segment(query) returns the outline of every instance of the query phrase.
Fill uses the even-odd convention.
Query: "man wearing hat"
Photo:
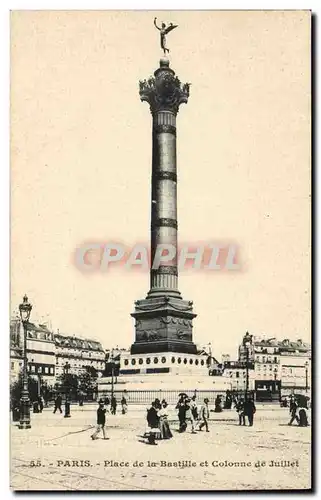
[[[192,411],[191,400],[188,396],[185,400],[186,413],[185,416],[186,422],[191,422],[191,432],[194,434],[196,434],[195,429],[195,424],[194,417]]]
[[[103,437],[104,439],[108,439],[106,436],[105,428],[106,416],[106,409],[102,400],[99,401],[99,406],[97,410],[97,425],[96,430],[93,435],[91,435],[92,440],[98,439],[97,437],[101,430],[103,433]]]
[[[201,408],[200,413],[201,422],[199,426],[199,431],[201,431],[203,426],[205,426],[206,430],[206,432],[209,432],[208,424],[209,414],[209,408],[208,404],[209,402],[208,398],[204,398],[204,403]]]

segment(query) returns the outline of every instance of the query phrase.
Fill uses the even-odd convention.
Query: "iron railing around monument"
[[[185,393],[191,397],[195,394],[197,403],[201,404],[205,398],[208,398],[210,404],[214,404],[215,398],[220,394],[224,400],[225,398],[225,391],[215,390],[195,390],[191,389],[169,390],[123,390],[115,389],[114,392],[117,402],[120,402],[123,396],[126,398],[128,404],[135,404],[150,405],[157,397],[161,402],[164,398],[168,404],[176,404],[180,393]],[[110,391],[99,392],[99,398],[103,398],[110,397]]]

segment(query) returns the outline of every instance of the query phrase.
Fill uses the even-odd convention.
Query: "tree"
[[[20,373],[18,379],[13,382],[10,387],[10,399],[11,407],[19,406],[19,402],[20,400],[23,387],[23,377]],[[38,381],[32,377],[28,376],[28,388],[30,400],[32,402],[37,400],[38,396]]]
[[[91,367],[86,367],[86,371],[80,374],[79,377],[79,391],[91,398],[93,397],[93,393],[97,391],[97,381],[98,375],[97,370],[93,367],[89,366]]]
[[[65,374],[60,375],[56,384],[55,385],[56,391],[60,392],[64,394],[69,393],[70,397],[75,398],[76,400],[78,389],[78,378],[76,375],[68,373],[63,373]]]

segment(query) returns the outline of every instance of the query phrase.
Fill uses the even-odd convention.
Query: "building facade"
[[[29,322],[27,326],[27,348],[28,374],[38,379],[40,383],[44,382],[51,386],[54,383],[55,377],[56,355],[54,337],[52,332],[48,329],[46,325],[36,325]],[[10,366],[11,380],[17,379],[23,368],[23,350],[24,332],[22,323],[19,317],[11,319],[10,326]]]
[[[247,370],[246,363],[242,361],[225,361],[223,365],[222,376],[228,380],[229,384],[229,389],[235,391],[245,391],[247,387]],[[251,391],[255,390],[255,372],[253,362],[248,362],[248,390]]]
[[[68,369],[68,373],[78,375],[85,372],[89,369],[92,369],[97,372],[97,375],[102,375],[105,370],[106,362],[106,355],[101,343],[93,340],[83,339],[73,336],[64,335],[59,333],[54,335],[56,358],[56,376],[58,377],[64,374],[67,367]]]
[[[302,341],[301,339],[293,342],[288,339],[285,339],[280,343],[279,348],[280,369],[282,384],[282,391],[284,394],[293,392],[310,393],[311,387],[311,345]]]
[[[301,339],[294,341],[287,339],[281,341],[274,338],[267,338],[251,336],[251,341],[246,348],[243,341],[239,347],[239,357],[238,361],[225,361],[223,364],[224,368],[223,372],[223,376],[231,379],[231,388],[235,390],[243,390],[246,384],[246,371],[244,367],[249,366],[249,388],[255,389],[257,400],[277,400],[280,396],[295,393],[309,392],[311,387],[311,345],[302,341]]]
[[[106,355],[101,343],[93,340],[77,338],[78,337],[55,334],[48,329],[46,325],[36,325],[29,322],[27,329],[27,348],[28,374],[33,377],[39,380],[39,384],[45,384],[49,386],[54,386],[57,377],[61,376],[64,372],[67,364],[69,374],[79,375],[85,372],[89,369],[93,369],[99,377],[104,373],[106,365]],[[24,332],[22,323],[19,317],[11,318],[10,325],[10,376],[11,382],[17,380],[23,369],[23,352]]]

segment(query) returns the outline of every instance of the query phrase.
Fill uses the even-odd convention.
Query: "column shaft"
[[[152,185],[151,222],[151,261],[153,264],[157,246],[163,244],[170,245],[175,248],[176,254],[174,258],[170,261],[160,265],[159,269],[151,269],[151,287],[150,294],[165,291],[170,295],[172,292],[176,297],[178,293],[177,286],[177,185],[176,160],[176,115],[174,112],[161,110],[153,114],[153,130]]]

